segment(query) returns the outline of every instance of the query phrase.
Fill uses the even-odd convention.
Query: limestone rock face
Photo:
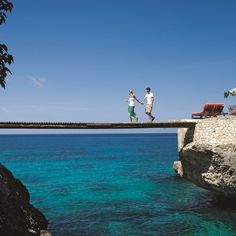
[[[179,161],[175,161],[173,165],[173,168],[178,175],[182,177],[183,176],[183,172],[182,163]]]
[[[220,192],[227,194],[236,194],[236,145],[222,145],[215,147],[208,145],[190,144],[180,152],[180,159],[183,166],[183,176],[189,180],[202,187]]]
[[[222,117],[218,118],[212,118],[200,121],[196,125],[195,129],[192,133],[193,137],[190,141],[182,144],[179,153],[179,161],[182,163],[183,177],[189,180],[199,186],[204,188],[228,195],[236,195],[236,121],[235,117]]]
[[[19,180],[15,179],[11,172],[0,163],[0,235],[9,236],[23,236],[40,235],[40,230],[47,230],[48,222],[42,213],[30,204],[30,198],[28,190],[26,188]]]

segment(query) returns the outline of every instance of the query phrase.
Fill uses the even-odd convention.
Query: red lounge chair
[[[192,113],[192,119],[195,119],[200,118],[200,119],[209,117],[214,116],[221,115],[225,115],[228,113],[223,113],[224,105],[225,104],[209,103],[207,104],[205,104],[203,110],[200,112],[196,112]]]

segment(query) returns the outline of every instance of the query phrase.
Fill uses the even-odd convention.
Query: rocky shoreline
[[[227,116],[223,117],[210,118],[198,121],[193,129],[189,129],[184,131],[185,134],[179,147],[179,160],[174,163],[173,167],[178,174],[184,178],[203,188],[230,196],[236,196],[236,116]]]
[[[17,179],[15,178],[9,170],[0,163],[0,235],[9,236],[52,236],[47,230],[48,222],[44,215],[40,211],[30,204],[30,198],[29,193],[25,186]]]

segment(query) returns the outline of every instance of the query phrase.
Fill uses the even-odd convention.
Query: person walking
[[[149,87],[147,87],[146,90],[146,94],[141,103],[142,103],[143,105],[146,100],[146,104],[145,113],[148,115],[149,121],[150,122],[152,123],[154,121],[155,117],[151,114],[152,112],[154,101],[154,96]]]
[[[129,123],[132,123],[134,118],[135,119],[137,123],[138,121],[138,117],[135,112],[134,110],[135,108],[135,101],[139,102],[141,105],[141,103],[136,97],[133,90],[129,90],[129,95],[128,99],[124,100],[128,102],[128,113],[130,121]]]

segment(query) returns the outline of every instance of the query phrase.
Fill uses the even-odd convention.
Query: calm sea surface
[[[172,167],[173,161],[178,159],[177,146],[177,137],[173,134],[144,134],[100,135],[0,135],[0,161],[10,169],[16,177],[20,179],[29,189],[33,205],[40,209],[50,221],[49,230],[56,236],[138,236],[179,235],[183,236],[192,235],[202,235],[225,236],[236,235],[236,201],[225,200],[197,187],[191,183],[175,177]]]

